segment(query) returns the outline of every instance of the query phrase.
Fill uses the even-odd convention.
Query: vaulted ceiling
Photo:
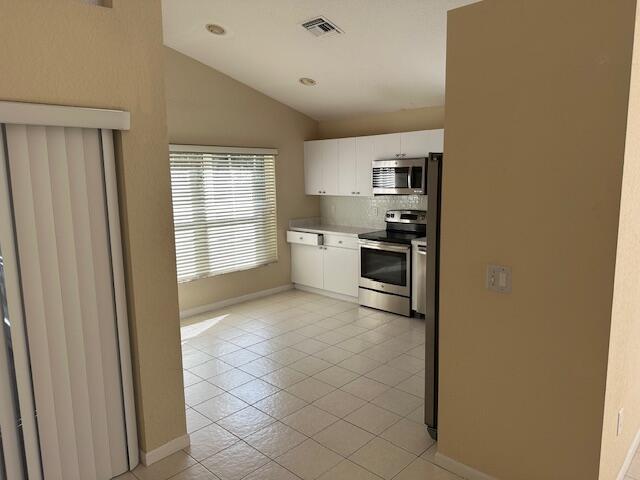
[[[163,0],[164,35],[166,45],[222,72],[291,107],[319,120],[429,106],[444,105],[446,45],[446,15],[448,10],[472,3],[477,0]],[[315,37],[300,24],[319,16],[326,17],[345,33]],[[206,24],[219,24],[227,30],[225,35],[213,35],[205,29]],[[318,82],[314,87],[304,86],[297,80],[307,76]]]

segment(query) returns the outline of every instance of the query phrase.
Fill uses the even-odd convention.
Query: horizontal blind
[[[178,281],[183,282],[252,268],[277,261],[276,193],[275,186],[275,158],[274,154],[256,153],[206,153],[173,150],[170,155]]]

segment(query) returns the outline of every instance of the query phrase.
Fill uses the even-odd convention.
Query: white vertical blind
[[[230,272],[249,269],[277,261],[277,235],[275,169],[275,153],[261,150],[254,152],[230,148],[216,147],[208,151],[198,151],[194,148],[172,146],[170,157],[178,279],[183,282]]]
[[[66,480],[106,480],[122,473],[129,468],[118,339],[117,322],[105,183],[101,131],[92,129],[15,125],[6,125],[6,143],[14,220],[28,338],[44,478],[62,478]]]
[[[11,348],[5,358],[0,358],[0,370],[4,362],[5,375],[0,381],[0,410],[4,410],[2,423],[8,417],[19,413],[18,426],[21,430],[26,472],[20,472],[20,453],[16,453],[15,448],[19,446],[20,436],[13,435],[8,440],[3,436],[3,441],[13,441],[13,450],[4,447],[4,461],[8,480],[22,480],[27,477],[31,480],[42,480],[39,442],[37,431],[30,364],[27,348],[27,343],[19,278],[19,268],[15,254],[16,250],[9,187],[8,165],[5,155],[5,143],[4,130],[0,124],[0,247],[2,258],[2,284],[3,318],[5,333],[5,342],[10,342]],[[7,397],[11,390],[9,378],[13,374],[14,382],[16,396]],[[2,432],[12,431],[12,426],[7,427],[0,425]]]
[[[0,249],[0,480],[25,480],[25,474],[22,463],[22,452],[19,425],[19,411],[17,403],[13,376],[12,353],[10,334],[10,327],[4,283],[4,263],[1,248]]]

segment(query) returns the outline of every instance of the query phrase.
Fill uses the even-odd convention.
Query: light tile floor
[[[315,480],[456,480],[460,478],[432,464],[434,444],[427,434],[422,421],[424,404],[424,324],[422,320],[406,318],[297,290],[293,290],[187,319],[181,326],[187,421],[191,447],[147,468],[140,466],[132,472],[138,480]]]

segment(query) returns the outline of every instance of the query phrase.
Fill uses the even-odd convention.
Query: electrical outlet
[[[616,436],[620,436],[622,434],[623,430],[623,421],[624,409],[620,409],[617,416]]]
[[[511,293],[512,289],[512,272],[510,267],[495,265],[487,265],[486,282],[486,287],[491,291],[502,293]]]
[[[373,207],[372,206],[371,211],[372,216],[377,217],[379,212],[378,209],[378,207]]]

